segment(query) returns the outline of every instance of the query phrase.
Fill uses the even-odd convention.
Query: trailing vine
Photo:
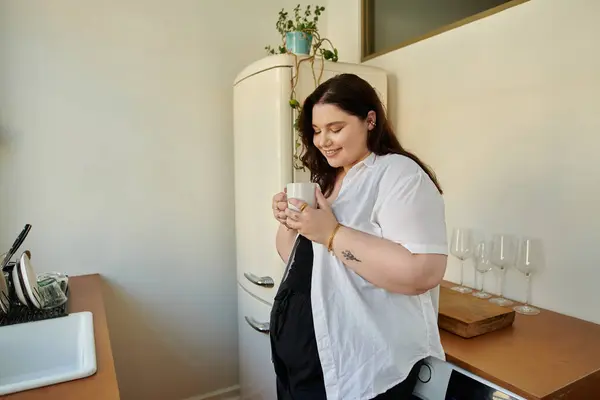
[[[275,49],[270,46],[266,46],[265,49],[269,55],[280,54],[291,54],[294,58],[294,66],[291,79],[291,91],[289,104],[293,111],[294,119],[293,125],[295,133],[293,160],[293,167],[298,170],[305,170],[300,158],[302,154],[302,144],[300,139],[299,124],[299,119],[301,112],[301,104],[296,97],[296,87],[298,83],[300,67],[302,63],[309,63],[311,68],[312,75],[315,88],[320,84],[324,70],[325,61],[338,62],[338,51],[329,39],[321,37],[317,27],[317,23],[325,8],[317,5],[314,9],[314,17],[310,5],[307,5],[302,16],[299,4],[294,9],[294,19],[288,18],[288,13],[283,9],[279,12],[279,16],[276,27],[281,36],[282,43]],[[310,35],[313,39],[310,54],[306,55],[297,55],[288,50],[286,42],[286,34],[289,32],[302,32],[305,36]],[[320,60],[320,67],[318,73],[315,70],[315,61]]]

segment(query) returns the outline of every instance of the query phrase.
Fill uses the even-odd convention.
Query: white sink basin
[[[71,314],[65,317],[47,320],[0,327],[0,396],[7,394],[54,384],[90,376],[96,372],[97,367],[92,312],[81,312]]]

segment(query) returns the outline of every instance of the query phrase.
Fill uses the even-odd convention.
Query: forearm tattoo
[[[360,260],[353,255],[349,250],[346,250],[342,251],[342,254],[346,260],[350,261],[361,262],[361,260]]]

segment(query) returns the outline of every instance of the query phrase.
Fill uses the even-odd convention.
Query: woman
[[[321,84],[304,102],[300,123],[301,137],[306,150],[301,160],[311,173],[311,180],[319,185],[316,195],[318,207],[312,208],[297,199],[289,199],[301,212],[288,208],[285,192],[276,194],[273,199],[273,214],[280,224],[276,239],[277,250],[284,261],[292,260],[289,272],[280,286],[271,315],[271,343],[279,399],[320,400],[407,399],[411,396],[422,360],[429,356],[444,358],[437,327],[437,320],[431,291],[439,285],[446,268],[447,249],[444,207],[440,188],[433,173],[415,156],[402,148],[386,118],[383,105],[372,87],[356,75],[341,74]]]

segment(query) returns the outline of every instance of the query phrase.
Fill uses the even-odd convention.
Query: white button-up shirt
[[[391,293],[373,285],[345,266],[335,255],[328,252],[325,246],[313,242],[314,258],[311,298],[316,339],[328,400],[363,400],[371,399],[403,381],[415,363],[429,355],[445,360],[437,324],[437,304],[439,287],[423,294],[414,296]],[[442,197],[429,177],[413,160],[401,155],[377,156],[372,154],[351,169],[345,177],[339,194],[332,205],[336,217],[342,225],[399,243],[413,253],[447,254],[447,243],[444,205]]]

